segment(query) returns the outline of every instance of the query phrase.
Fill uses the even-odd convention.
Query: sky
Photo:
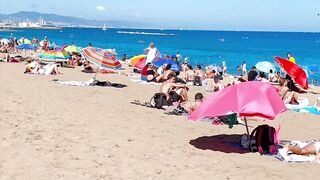
[[[152,24],[160,28],[206,29],[211,30],[248,30],[271,31],[303,31],[320,32],[320,0],[156,0],[60,0],[0,0],[0,13],[5,14],[14,13],[20,11],[34,11],[42,13],[52,13],[60,15],[100,20],[126,20],[148,24]]]

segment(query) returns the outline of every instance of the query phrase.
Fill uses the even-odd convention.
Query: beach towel
[[[313,162],[315,160],[316,156],[314,155],[310,156],[306,156],[294,154],[290,153],[290,151],[287,155],[286,152],[282,151],[282,149],[279,149],[278,153],[274,157],[282,161],[293,162],[297,163],[306,162]],[[290,143],[291,145],[295,145],[301,148],[302,148],[310,143],[310,142],[292,141]],[[319,160],[318,163],[320,163]],[[311,142],[313,142],[312,140]]]
[[[161,83],[151,82],[144,81],[140,79],[130,79],[131,81],[139,84],[148,85],[161,85]]]
[[[82,87],[86,86],[95,87],[109,87],[122,88],[127,87],[126,85],[117,83],[111,83],[107,81],[99,81],[95,80],[83,81],[64,81],[54,80],[53,82],[64,85],[73,86],[77,86]]]

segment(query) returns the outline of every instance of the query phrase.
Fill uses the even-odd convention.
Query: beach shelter
[[[146,63],[146,58],[147,56],[143,54],[144,55],[140,55],[132,57],[129,61],[130,65],[134,67],[139,69],[143,69]]]
[[[276,116],[283,112],[287,110],[284,103],[278,94],[276,87],[272,86],[271,84],[258,81],[250,81],[227,87],[213,94],[207,98],[205,100],[197,109],[188,116],[188,120],[195,121],[201,120],[205,118],[218,117],[235,113],[244,118],[247,132],[250,136],[246,117],[259,117],[271,120],[275,119]]]
[[[255,66],[259,71],[267,73],[270,73],[270,70],[274,71],[272,72],[274,73],[276,72],[276,68],[275,68],[274,64],[270,63],[272,62],[264,61],[260,61],[262,62],[258,62]]]
[[[291,62],[283,58],[279,57],[275,57],[275,59],[278,63],[285,71],[288,75],[292,77],[295,82],[301,86],[306,89],[308,89],[308,78],[306,72],[299,66],[298,65]]]
[[[84,48],[79,51],[83,57],[84,57],[89,61],[94,64],[98,67],[97,71],[98,73],[99,68],[103,69],[118,70],[121,68],[121,64],[111,52],[104,50],[100,48],[89,47],[85,47],[87,48]],[[97,73],[96,74],[94,78],[96,77]]]
[[[153,66],[159,67],[163,66],[165,64],[171,64],[171,69],[172,71],[176,71],[176,72],[181,70],[180,66],[179,66],[178,62],[175,61],[169,58],[155,58],[152,63],[155,65]]]
[[[44,53],[39,55],[38,57],[40,58],[52,60],[59,61],[68,61],[70,57],[67,53],[67,52],[59,50],[48,50],[50,51],[45,51]]]

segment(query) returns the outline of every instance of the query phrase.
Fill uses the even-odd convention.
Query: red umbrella
[[[308,79],[306,74],[304,70],[299,66],[298,65],[291,62],[283,58],[279,57],[275,57],[275,59],[281,67],[285,70],[287,74],[291,76],[295,82],[301,86],[306,89],[308,89]]]

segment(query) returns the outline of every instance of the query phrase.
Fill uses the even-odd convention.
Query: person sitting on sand
[[[223,89],[224,87],[221,83],[218,77],[214,77],[214,79],[211,85],[211,92],[217,92]]]
[[[52,74],[53,75],[57,75],[61,74],[58,70],[58,69],[57,65],[53,63],[54,64],[41,65],[39,61],[40,60],[35,60],[28,64],[24,73],[34,74],[41,75],[48,75]]]
[[[248,73],[248,75],[247,80],[250,81],[254,81],[258,78],[259,78],[258,74],[257,69],[254,65],[252,68]]]
[[[296,93],[293,91],[289,91],[289,88],[287,86],[288,81],[285,79],[281,78],[279,81],[279,92],[278,92],[280,96],[284,102],[285,103],[294,104],[298,104],[298,97],[297,93]]]
[[[181,84],[175,83],[176,79],[176,74],[174,73],[172,73],[168,75],[168,77],[167,81],[162,84],[160,88],[160,92],[166,94],[168,101],[169,99],[173,102],[181,102],[186,101],[188,100],[188,96],[187,94],[188,88],[185,84]]]
[[[195,75],[196,75],[191,65],[189,64],[188,63],[185,73],[185,79],[187,83],[193,84],[195,79]]]
[[[314,160],[314,162],[319,162],[320,160],[320,141],[316,141],[318,142],[313,142],[308,144],[305,146],[301,148],[300,147],[287,144],[282,148],[284,149],[280,149],[279,152],[286,161],[290,160],[289,156],[288,158],[288,153],[291,152],[294,154],[306,156],[312,155],[316,155],[316,157]]]
[[[279,78],[277,74],[274,73],[272,69],[270,69],[269,73],[267,77],[267,78],[269,81],[270,82],[278,82]]]
[[[208,83],[206,78],[206,74],[202,69],[200,65],[196,65],[195,76],[200,78],[201,84],[203,85],[207,85]]]
[[[196,93],[195,96],[195,102],[189,102],[191,101],[185,102],[184,102],[180,104],[184,109],[185,110],[189,113],[190,113],[196,110],[203,101],[204,99],[204,97],[202,93]]]
[[[210,67],[206,67],[206,69],[205,73],[207,78],[214,78],[216,75],[216,71],[213,69],[208,68]]]
[[[171,70],[171,66],[172,68],[171,64],[166,64],[163,69],[163,82],[167,80],[168,79],[168,75],[173,73],[175,72]]]
[[[157,72],[157,71],[153,65],[151,64],[153,63],[147,63],[147,82],[156,82],[158,83],[162,81],[163,75],[159,75]]]

